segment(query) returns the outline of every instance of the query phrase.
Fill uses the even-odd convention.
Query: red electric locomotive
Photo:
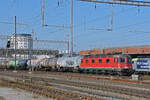
[[[128,55],[88,55],[86,56],[85,56],[81,59],[80,70],[84,71],[88,72],[86,71],[99,72],[109,72],[115,74],[113,73],[124,74],[128,74],[132,73],[132,68],[131,57]]]

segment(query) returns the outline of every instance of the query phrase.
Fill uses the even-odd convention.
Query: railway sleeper
[[[11,85],[12,83],[8,85],[14,86],[12,87],[16,87],[30,91],[31,91],[38,94],[42,94],[46,96],[50,96],[47,92],[46,90],[47,95],[46,93],[45,95],[45,92],[41,92],[39,91],[40,89],[45,90],[43,89],[48,89],[48,91],[51,90],[52,92],[55,91],[55,93],[58,92],[60,92],[57,94],[62,93],[67,95],[71,95],[71,96],[85,99],[90,100],[99,100],[99,99],[87,96],[84,95],[84,96],[80,94],[76,93],[65,92],[61,90],[57,90],[56,88],[56,90],[48,88],[42,88],[42,86],[40,86],[38,87],[30,83],[27,83],[17,82],[17,85],[13,85],[15,84]],[[32,88],[38,88],[38,91],[37,89],[35,90]],[[55,96],[53,93],[53,99]],[[66,98],[63,100],[68,100]]]
[[[133,90],[131,90],[132,92],[131,92],[127,89],[118,88],[115,92],[117,92],[128,95],[131,94],[129,95],[138,96],[139,98],[140,95],[136,95],[138,94],[136,92],[138,91],[134,92],[136,91],[133,92]],[[106,91],[112,91],[113,93],[114,89],[114,88],[111,89],[110,87],[106,86],[100,86],[103,87],[98,89],[102,89]],[[96,89],[98,88],[92,87],[90,87],[86,85],[86,86],[83,85],[79,87],[89,88]],[[147,98],[147,96],[143,96],[145,97]],[[141,94],[141,92],[138,93],[139,94],[140,93]],[[63,82],[63,84],[64,84],[64,83]],[[77,85],[76,84],[76,86],[77,86]],[[118,92],[118,90],[119,90],[119,91]],[[57,90],[57,92],[58,92],[58,91]],[[60,92],[60,91],[59,90],[59,92]],[[126,92],[125,93],[125,91],[126,91]],[[142,96],[144,95],[141,95]]]

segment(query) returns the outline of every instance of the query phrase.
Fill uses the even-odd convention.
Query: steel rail
[[[40,81],[47,83],[54,83],[66,85],[71,86],[83,88],[86,88],[92,90],[97,90],[108,91],[110,92],[123,94],[131,96],[140,97],[148,99],[150,99],[150,92],[149,92],[145,90],[140,90],[129,88],[115,86],[111,86],[107,84],[108,85],[104,84],[101,84],[97,85],[83,82],[77,81],[61,80],[52,79],[48,78],[40,77],[36,76],[32,76],[24,75],[24,79],[32,78],[32,82],[33,81],[37,83]],[[23,79],[23,77],[19,75],[15,74],[14,75],[13,77],[21,77],[19,78]],[[4,74],[9,76],[9,74],[5,74],[7,73]],[[12,73],[11,76],[12,78]]]
[[[47,96],[47,97],[52,98],[58,100],[78,100],[82,99],[87,100],[100,100],[100,99],[93,97],[92,97],[78,93],[70,92],[71,91],[66,91],[58,89],[52,88],[45,86],[37,84],[39,85],[36,85],[30,82],[23,82],[22,80],[20,81],[16,80],[18,81],[14,81],[5,79],[0,79],[3,81],[3,85],[12,86],[10,87],[15,87],[28,91],[30,91],[37,94]]]

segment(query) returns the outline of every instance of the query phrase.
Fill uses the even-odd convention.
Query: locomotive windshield
[[[124,63],[125,63],[125,58],[117,58],[117,62]]]
[[[120,58],[120,62],[123,63],[125,63],[125,58]]]

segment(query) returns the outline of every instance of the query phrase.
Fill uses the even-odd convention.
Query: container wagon
[[[150,58],[141,58],[137,59],[137,60],[133,62],[133,68],[135,72],[135,74],[150,74]]]

